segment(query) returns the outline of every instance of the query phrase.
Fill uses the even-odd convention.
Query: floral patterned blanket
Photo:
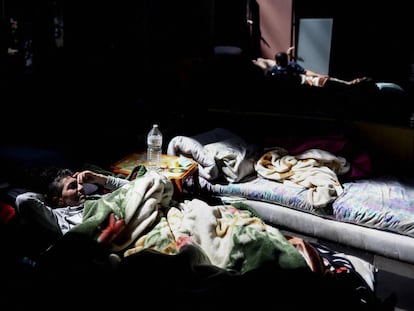
[[[85,234],[101,243],[106,243],[112,251],[122,253],[126,257],[146,249],[150,249],[165,254],[173,255],[178,254],[183,247],[190,245],[196,249],[199,257],[203,259],[203,264],[209,264],[232,271],[245,272],[259,267],[265,263],[272,262],[281,268],[288,269],[294,269],[308,266],[303,257],[289,241],[275,228],[266,224],[247,210],[241,210],[230,205],[224,205],[212,206],[201,200],[197,199],[183,202],[179,204],[172,200],[173,187],[168,179],[155,171],[148,171],[144,176],[139,176],[126,185],[103,198],[93,201],[88,201],[85,207],[83,223],[74,228],[74,232]]]
[[[269,226],[246,210],[241,210],[230,205],[211,206],[198,199],[184,202],[177,207],[170,207],[165,218],[163,216],[152,230],[138,239],[125,253],[125,257],[145,249],[152,249],[167,254],[175,255],[185,246],[192,245],[198,252],[200,257],[204,259],[203,264],[210,264],[228,270],[238,271],[243,273],[257,268],[266,263],[272,262],[280,268],[291,269],[306,267],[307,265],[303,257],[289,241],[276,228]]]
[[[71,230],[58,245],[50,250],[40,266],[44,268],[53,284],[68,274],[68,267],[77,274],[75,279],[65,285],[79,291],[83,289],[96,309],[101,301],[104,309],[108,309],[108,303],[115,303],[114,309],[125,308],[131,303],[138,305],[145,301],[151,303],[159,310],[178,307],[182,310],[194,310],[194,305],[205,306],[204,310],[246,309],[246,303],[251,303],[254,308],[270,308],[299,310],[305,301],[317,306],[319,310],[330,310],[337,304],[338,294],[347,298],[340,301],[346,304],[345,309],[356,310],[360,307],[378,303],[373,290],[368,283],[373,277],[373,266],[312,245],[301,238],[283,235],[278,229],[263,222],[248,206],[241,203],[230,205],[211,205],[197,198],[178,203],[171,199],[173,188],[168,178],[153,171],[149,171],[105,197],[88,203],[85,207],[83,223]],[[63,292],[61,285],[57,291]]]

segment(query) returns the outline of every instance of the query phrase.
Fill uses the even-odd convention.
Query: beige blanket
[[[275,147],[274,149],[267,152],[256,162],[255,168],[257,172],[261,177],[281,182],[287,184],[301,186],[310,189],[308,196],[309,201],[316,207],[323,207],[332,202],[342,193],[343,189],[341,184],[338,179],[338,175],[344,174],[350,169],[349,164],[344,158],[335,156],[329,152],[318,149],[310,149],[300,154],[294,156],[288,154],[287,150],[280,147]]]

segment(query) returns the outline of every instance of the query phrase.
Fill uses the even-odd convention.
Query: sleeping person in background
[[[350,81],[343,80],[318,73],[305,68],[292,59],[291,53],[294,48],[290,47],[287,52],[277,52],[274,57],[274,60],[268,60],[260,58],[252,62],[260,67],[265,71],[265,75],[269,77],[274,77],[282,80],[285,82],[289,82],[320,87],[324,87],[330,83],[341,86],[350,86],[371,80],[367,77],[357,78]]]
[[[279,52],[275,54],[275,65],[268,70],[267,75],[270,76],[287,76],[291,77],[301,84],[309,85],[313,86],[324,87],[327,82],[332,82],[337,83],[348,86],[354,85],[362,82],[368,80],[366,77],[358,78],[348,81],[343,80],[314,72],[308,69],[306,69],[296,62],[292,60],[289,61],[288,53],[284,52]]]

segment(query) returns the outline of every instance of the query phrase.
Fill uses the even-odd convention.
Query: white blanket
[[[256,152],[253,147],[246,143],[243,139],[229,131],[222,129],[216,129],[210,132],[207,132],[204,136],[200,135],[194,138],[183,136],[176,136],[170,141],[167,150],[167,154],[177,156],[181,155],[194,159],[198,164],[199,176],[209,181],[213,181],[220,177],[224,177],[229,182],[238,182],[255,172],[254,168],[255,156]]]

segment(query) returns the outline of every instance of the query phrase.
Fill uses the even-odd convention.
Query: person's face
[[[62,191],[61,202],[60,206],[76,206],[85,201],[85,197],[84,188],[82,184],[78,183],[76,178],[69,176],[62,179],[61,182],[63,186]]]

